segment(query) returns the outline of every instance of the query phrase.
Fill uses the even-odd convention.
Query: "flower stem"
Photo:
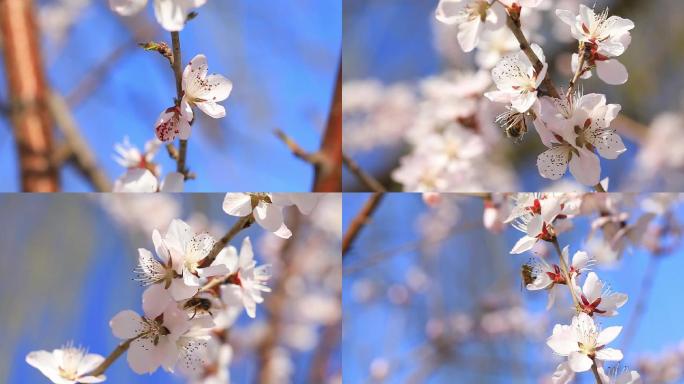
[[[581,75],[584,73],[585,53],[585,47],[584,43],[580,43],[580,47],[578,52],[579,60],[578,67],[574,75],[569,84],[569,86],[566,94],[566,98],[569,98],[573,93],[576,84]]]
[[[207,267],[212,264],[215,259],[222,249],[226,247],[231,240],[241,231],[247,228],[254,222],[254,217],[252,213],[239,219],[228,231],[221,239],[219,239],[212,249],[208,254],[200,263],[199,267],[203,268]]]
[[[602,380],[599,374],[597,365],[594,359],[591,369],[595,379],[596,380],[596,384],[603,384]]]
[[[567,285],[570,291],[573,302],[576,309],[580,308],[579,307],[579,303],[576,295],[575,294],[574,289],[569,271],[569,268],[567,262],[563,256],[557,237],[554,237],[552,242],[557,253],[559,257],[562,271],[564,275]]]
[[[543,64],[539,58],[532,49],[529,42],[522,31],[519,16],[514,17],[509,14],[507,16],[507,25],[518,41],[520,45],[520,49],[524,52],[534,67],[536,73],[539,74],[543,68]],[[548,70],[543,81],[543,83],[547,93],[554,98],[560,99],[561,97],[557,89],[550,76],[549,72]]]
[[[129,348],[131,343],[139,337],[139,336],[129,339],[122,343],[118,345],[102,363],[87,375],[96,376],[101,375]]]
[[[182,59],[180,41],[179,32],[171,32],[173,59],[172,65],[175,79],[176,91],[176,105],[179,107],[183,96],[182,83]],[[186,167],[187,144],[187,140],[179,139],[179,147],[177,161],[177,172],[182,173],[187,181],[189,171]]]

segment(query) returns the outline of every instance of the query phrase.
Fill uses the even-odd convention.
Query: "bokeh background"
[[[545,311],[547,295],[543,292],[535,293],[521,289],[520,266],[533,258],[532,254],[513,255],[508,253],[522,233],[508,226],[501,235],[488,232],[482,225],[483,202],[481,198],[451,195],[435,208],[427,207],[420,194],[392,193],[386,195],[343,261],[343,288],[344,332],[343,339],[344,383],[548,383],[542,378],[551,374],[560,361],[544,343],[555,323],[570,324],[572,302],[566,291],[550,312]],[[616,317],[600,318],[601,326],[622,325],[626,327],[613,346],[624,350],[623,366],[639,370],[649,358],[666,363],[654,369],[670,381],[659,381],[653,376],[645,379],[645,383],[683,383],[682,373],[684,328],[681,322],[682,310],[677,297],[684,287],[680,272],[684,265],[684,250],[680,247],[660,257],[654,257],[642,247],[626,251],[621,261],[611,265],[597,264],[592,269],[615,291],[628,293],[629,300]],[[570,245],[570,253],[587,248],[585,243],[591,222],[586,216],[572,220],[575,228],[559,237],[561,246]],[[367,199],[365,194],[345,194],[343,221],[345,229]],[[625,198],[636,201],[629,222],[636,221],[644,195]],[[684,212],[680,202],[671,212],[680,223]],[[578,383],[594,383],[592,374],[578,375]],[[645,292],[642,309],[636,309],[641,293]],[[551,247],[550,260],[558,260]]]
[[[3,341],[0,345],[0,382],[16,384],[49,382],[39,371],[24,363],[26,354],[34,350],[59,348],[69,341],[105,356],[120,342],[112,335],[108,321],[121,310],[131,309],[141,313],[141,298],[144,288],[132,280],[137,262],[137,248],[153,249],[151,234],[154,227],[164,230],[172,218],[183,218],[198,232],[205,230],[220,237],[236,220],[221,211],[223,195],[215,194],[129,196],[60,194],[51,196],[7,194],[0,196],[0,226],[4,229],[0,235],[0,319]],[[242,232],[230,243],[238,247],[245,236],[251,236],[257,263],[273,263],[274,277],[268,282],[274,292],[265,296],[265,303],[258,306],[256,319],[252,320],[243,312],[232,329],[230,341],[235,353],[230,369],[233,383],[260,382],[259,375],[269,364],[271,377],[284,377],[283,382],[306,382],[312,373],[315,357],[323,361],[325,382],[331,382],[341,374],[339,333],[340,315],[339,292],[341,288],[339,245],[341,229],[341,195],[330,194],[322,198],[312,215],[302,216],[295,208],[286,210],[286,222],[295,235],[289,240],[289,251],[280,251],[285,242],[255,225]],[[129,368],[124,355],[112,365],[106,374],[111,383],[182,383],[184,379],[159,370],[151,375],[137,375]],[[277,313],[274,308],[276,299],[282,303]],[[276,338],[268,345],[265,340],[270,334]]]
[[[199,114],[189,142],[188,165],[199,176],[186,184],[186,191],[268,190],[289,191],[309,191],[313,175],[312,167],[294,157],[272,133],[277,128],[284,130],[306,149],[317,150],[330,106],[339,57],[341,40],[341,2],[330,0],[273,0],[258,2],[242,0],[207,1],[198,11],[199,15],[180,33],[184,63],[201,52],[207,55],[210,73],[222,74],[234,82],[233,93],[223,104],[228,112],[225,118],[217,120]],[[111,11],[105,0],[36,0],[41,23],[44,59],[50,85],[67,100],[85,138],[111,180],[125,171],[113,160],[113,146],[126,136],[139,148],[154,135],[154,124],[161,111],[172,105],[175,92],[173,76],[167,61],[155,52],[147,52],[136,46],[137,42],[153,40],[170,42],[169,33],[161,29],[154,18],[151,2],[141,14],[124,19]],[[8,120],[2,116],[0,124],[0,191],[18,191],[16,154]],[[89,187],[70,166],[63,174],[63,189],[69,191],[90,191]],[[162,150],[156,158],[162,165],[164,174],[176,167]],[[0,100],[8,100],[3,72],[0,76]]]
[[[679,21],[684,13],[684,2],[677,0],[640,1],[636,0],[547,0],[551,10],[532,11],[543,15],[536,36],[530,39],[543,47],[556,84],[567,84],[570,52],[576,51],[576,42],[563,38],[569,36],[569,27],[562,28],[552,10],[558,8],[576,11],[579,3],[601,9],[607,6],[612,14],[633,20],[636,26],[632,33],[632,44],[619,59],[628,69],[630,81],[620,86],[607,86],[595,76],[583,83],[585,93],[597,92],[606,94],[608,102],[621,104],[623,113],[643,126],[615,125],[623,137],[628,150],[616,160],[602,160],[602,177],[610,177],[612,191],[681,191],[684,180],[681,156],[674,154],[672,142],[680,147],[684,142],[684,95],[681,91],[684,85],[684,43],[684,28]],[[433,16],[439,0],[420,1],[404,0],[345,0],[343,11],[343,64],[345,84],[358,81],[378,82],[385,87],[385,98],[394,100],[386,102],[386,126],[382,144],[367,144],[367,148],[355,142],[365,133],[345,131],[345,150],[380,181],[393,190],[401,188],[390,177],[391,170],[397,168],[399,158],[409,152],[408,145],[401,140],[402,131],[416,114],[402,112],[413,107],[407,101],[406,89],[417,93],[422,79],[452,70],[466,71],[475,69],[475,52],[463,53],[456,41],[457,28],[440,25]],[[501,135],[502,143],[495,148],[496,154],[504,154],[506,164],[512,167],[514,181],[499,191],[535,191],[547,188],[553,183],[537,174],[536,157],[544,148],[533,128],[522,143],[515,143]],[[648,137],[648,131],[653,129],[653,122],[665,113],[676,113],[671,136],[656,144],[657,137]],[[645,146],[656,148],[650,152],[667,154],[668,160],[647,171],[638,165],[650,159],[636,159]],[[367,190],[347,171],[344,180],[345,190]],[[659,180],[655,176],[647,178],[642,173],[666,172],[668,180]],[[353,94],[345,95],[345,106],[354,97],[363,98],[361,92]],[[654,153],[643,154],[653,161]],[[573,180],[569,173],[564,180]],[[384,111],[378,106],[380,116]],[[403,87],[403,93],[396,88]],[[376,126],[381,125],[379,117]]]

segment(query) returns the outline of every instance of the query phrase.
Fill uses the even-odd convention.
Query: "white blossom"
[[[88,353],[83,349],[77,348],[69,344],[60,349],[56,349],[51,352],[43,350],[30,352],[26,357],[26,362],[30,365],[36,368],[54,383],[59,384],[94,383],[104,382],[106,378],[103,374],[96,376],[90,375],[105,359],[101,355]]]
[[[206,0],[153,0],[155,16],[157,20],[163,28],[169,31],[178,31],[182,30],[185,24],[188,14],[193,10],[200,7],[206,3]],[[112,10],[123,16],[130,16],[139,12],[146,6],[148,0],[109,0],[109,5]]]

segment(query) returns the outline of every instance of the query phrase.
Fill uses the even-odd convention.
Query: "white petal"
[[[292,235],[292,233],[287,226],[283,223],[273,234],[277,236],[284,239],[289,239]]]
[[[577,181],[588,186],[593,186],[599,183],[600,179],[600,172],[601,170],[599,158],[592,152],[584,148],[579,148],[579,155],[574,154],[570,160],[569,167],[570,171]]]
[[[114,192],[135,193],[148,193],[157,192],[158,188],[158,179],[152,172],[147,169],[136,168],[128,170],[123,176],[116,180],[113,190]]]
[[[483,25],[480,18],[476,18],[476,19],[463,23],[459,25],[459,31],[457,37],[459,43],[464,52],[470,52],[476,47],[479,42],[479,37],[483,27]]]
[[[60,362],[56,361],[54,354],[47,351],[41,350],[30,352],[26,357],[26,362],[33,367],[41,371],[45,375],[53,374],[58,372],[59,368]]]
[[[604,346],[615,340],[622,330],[622,326],[613,326],[604,329],[600,332],[597,338],[596,343],[600,346]]]
[[[601,297],[601,293],[603,289],[603,283],[599,279],[595,272],[590,272],[587,277],[582,287],[582,291],[584,295],[590,303]]]
[[[518,240],[510,252],[512,254],[519,254],[529,250],[536,244],[537,240],[535,237],[525,236]]]
[[[628,73],[626,67],[621,63],[618,60],[612,59],[604,61],[598,61],[596,64],[597,73],[600,79],[608,84],[615,85],[620,85],[626,83],[628,79]]]
[[[612,348],[603,348],[605,349],[598,350],[596,353],[596,359],[604,361],[618,361],[622,360],[623,356],[622,352],[619,350]]]
[[[174,193],[183,192],[184,188],[184,182],[185,178],[184,178],[183,174],[176,172],[170,172],[165,178],[161,185],[160,190],[161,192],[170,193]]]
[[[256,222],[261,226],[267,230],[271,232],[275,232],[282,226],[283,220],[282,207],[278,207],[260,200],[257,206],[254,210],[254,217]]]
[[[538,170],[541,176],[552,180],[559,180],[566,172],[568,165],[569,149],[565,146],[557,146],[559,147],[549,149],[539,155],[537,159],[537,164]]]
[[[112,10],[117,13],[123,16],[129,16],[137,13],[144,8],[147,3],[147,0],[109,0],[109,5]]]
[[[183,279],[177,278],[172,280],[171,287],[170,285],[169,289],[174,300],[179,301],[187,299],[193,296],[198,291],[198,287],[194,286],[189,286],[184,283]]]
[[[176,0],[154,0],[154,5],[155,17],[162,27],[168,31],[179,31],[183,29],[187,15],[187,11],[180,1]]]
[[[120,339],[129,339],[137,336],[144,331],[143,323],[141,317],[135,312],[131,310],[125,310],[120,312],[111,319],[110,324],[114,336]]]
[[[579,349],[575,335],[571,327],[567,325],[556,324],[553,329],[552,335],[547,339],[546,344],[557,354],[563,356],[567,356],[571,353],[579,350]]]
[[[249,237],[245,237],[242,243],[240,251],[239,260],[239,266],[242,268],[251,267],[253,262],[253,250],[251,242]]]
[[[587,140],[596,147],[599,153],[603,158],[610,159],[616,159],[621,154],[625,152],[626,148],[620,136],[615,131],[608,129],[597,129],[587,132]]]
[[[194,104],[207,115],[213,118],[222,118],[226,116],[226,112],[224,107],[214,102],[198,102]]]
[[[223,209],[228,215],[242,217],[246,216],[252,212],[251,200],[251,196],[246,193],[227,193],[224,199],[223,204]]]
[[[576,372],[584,372],[589,370],[593,364],[592,360],[586,355],[579,352],[572,352],[568,358],[568,363],[571,369]]]

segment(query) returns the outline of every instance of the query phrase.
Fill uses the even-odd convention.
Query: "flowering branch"
[[[176,106],[180,107],[184,92],[182,86],[182,59],[179,32],[177,31],[171,31],[173,59],[172,64],[176,87]],[[188,140],[180,139],[179,142],[179,146],[178,155],[176,159],[177,163],[177,172],[183,174],[187,181],[189,172],[186,166],[186,160]]]
[[[376,192],[371,195],[357,215],[352,221],[345,232],[342,243],[342,256],[344,258],[350,249],[353,242],[359,234],[361,230],[370,220],[370,218],[379,205],[385,193]]]
[[[128,350],[132,342],[140,336],[138,336],[127,340],[120,344],[107,356],[103,362],[92,371],[86,375],[94,376],[98,376],[104,374],[109,367],[125,352]]]
[[[214,261],[217,256],[229,243],[239,232],[243,230],[248,228],[254,222],[254,218],[253,214],[250,214],[241,218],[230,228],[226,234],[217,241],[211,250],[203,260],[199,264],[200,267],[205,267],[211,265]]]

